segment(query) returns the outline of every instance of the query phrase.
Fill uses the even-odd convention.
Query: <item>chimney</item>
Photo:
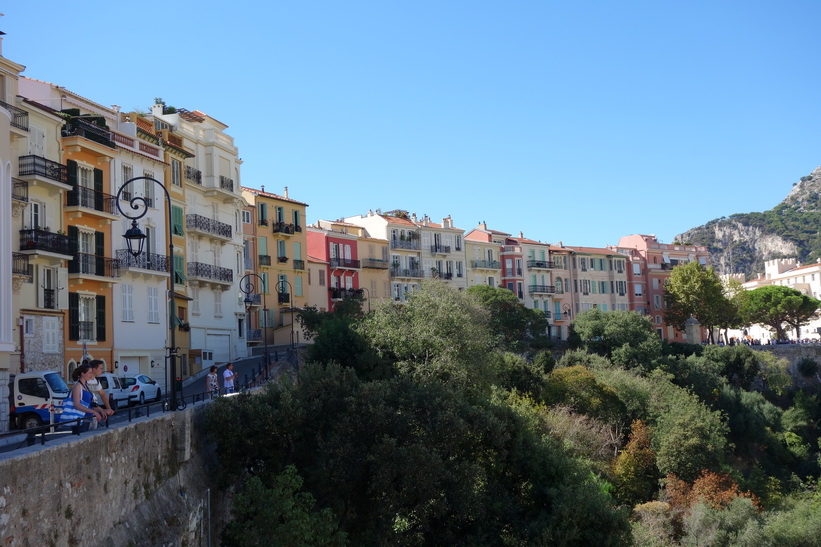
[[[415,212],[411,214],[411,219],[413,223],[417,223],[417,216]]]
[[[290,197],[288,195],[288,188],[286,185],[284,188],[284,197],[286,198]]]
[[[263,185],[261,185],[261,189],[260,191],[264,193],[265,191],[265,186]]]
[[[520,239],[523,239],[524,238],[523,233],[524,232],[520,231],[519,236]]]
[[[444,228],[452,228],[452,219],[450,215],[447,217],[443,218],[442,224]]]

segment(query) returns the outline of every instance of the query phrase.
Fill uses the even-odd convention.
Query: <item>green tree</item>
[[[473,286],[467,289],[467,293],[476,296],[490,314],[490,321],[489,325],[492,332],[500,338],[502,348],[515,351],[530,347],[545,347],[548,341],[546,334],[548,322],[543,312],[525,307],[511,291],[503,288],[497,288],[482,284]]]
[[[684,330],[686,321],[693,315],[704,327],[709,329],[712,341],[712,328],[719,324],[721,312],[727,313],[731,309],[727,299],[724,294],[722,283],[712,267],[705,267],[696,261],[674,267],[664,286],[666,306],[665,317],[666,321],[680,330]]]
[[[749,322],[767,325],[774,330],[778,339],[787,339],[786,331],[784,325],[786,323],[795,329],[796,337],[800,337],[800,327],[817,314],[820,302],[814,298],[806,296],[799,291],[788,287],[776,285],[768,285],[748,292],[744,312]]]
[[[542,395],[544,402],[549,405],[569,405],[580,413],[598,418],[610,423],[624,422],[627,412],[625,407],[614,390],[608,386],[598,383],[593,373],[582,365],[557,369],[550,373],[547,383]]]
[[[579,314],[572,322],[570,328],[569,342],[572,348],[582,348],[589,352],[596,353],[607,358],[615,365],[627,368],[639,367],[647,370],[652,369],[662,354],[662,344],[649,319],[635,312],[617,311],[604,312],[598,309],[592,309]]]
[[[651,430],[645,423],[636,419],[632,424],[628,442],[615,461],[613,471],[617,499],[632,506],[650,499],[658,487],[659,472],[655,462],[655,452],[651,447]]]

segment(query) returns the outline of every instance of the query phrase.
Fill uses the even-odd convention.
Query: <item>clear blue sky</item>
[[[144,3],[92,1],[76,2],[13,2],[2,6],[3,56],[27,66],[24,75],[56,83],[102,104],[147,109],[157,96],[174,106],[201,110],[229,125],[243,159],[242,184],[279,193],[288,185],[291,197],[309,203],[308,221],[399,208],[440,219],[450,214],[458,228],[470,229],[483,219],[493,228],[548,242],[594,246],[614,245],[623,234],[655,233],[666,243],[680,232],[720,216],[769,209],[785,198],[793,183],[821,164],[819,78],[821,1],[735,1],[488,1],[468,0],[257,2],[169,1]]]

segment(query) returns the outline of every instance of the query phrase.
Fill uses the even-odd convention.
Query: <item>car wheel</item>
[[[29,429],[41,426],[43,423],[39,416],[36,414],[26,414],[22,421],[22,429]]]
[[[139,401],[140,405],[146,404],[145,403],[145,395],[142,391],[139,396]]]
[[[159,402],[161,398],[161,389],[158,388],[156,392],[156,395],[155,400]]]

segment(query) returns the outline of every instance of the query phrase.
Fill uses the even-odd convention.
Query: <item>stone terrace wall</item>
[[[212,449],[205,441],[203,424],[206,405],[197,405],[184,411],[143,418],[128,425],[69,438],[51,446],[29,448],[18,455],[0,461],[0,544],[6,547],[59,545],[98,546],[145,545],[208,545],[209,528],[212,535],[212,545],[218,545],[218,534],[226,512],[223,494],[217,491],[211,479],[216,464]]]

